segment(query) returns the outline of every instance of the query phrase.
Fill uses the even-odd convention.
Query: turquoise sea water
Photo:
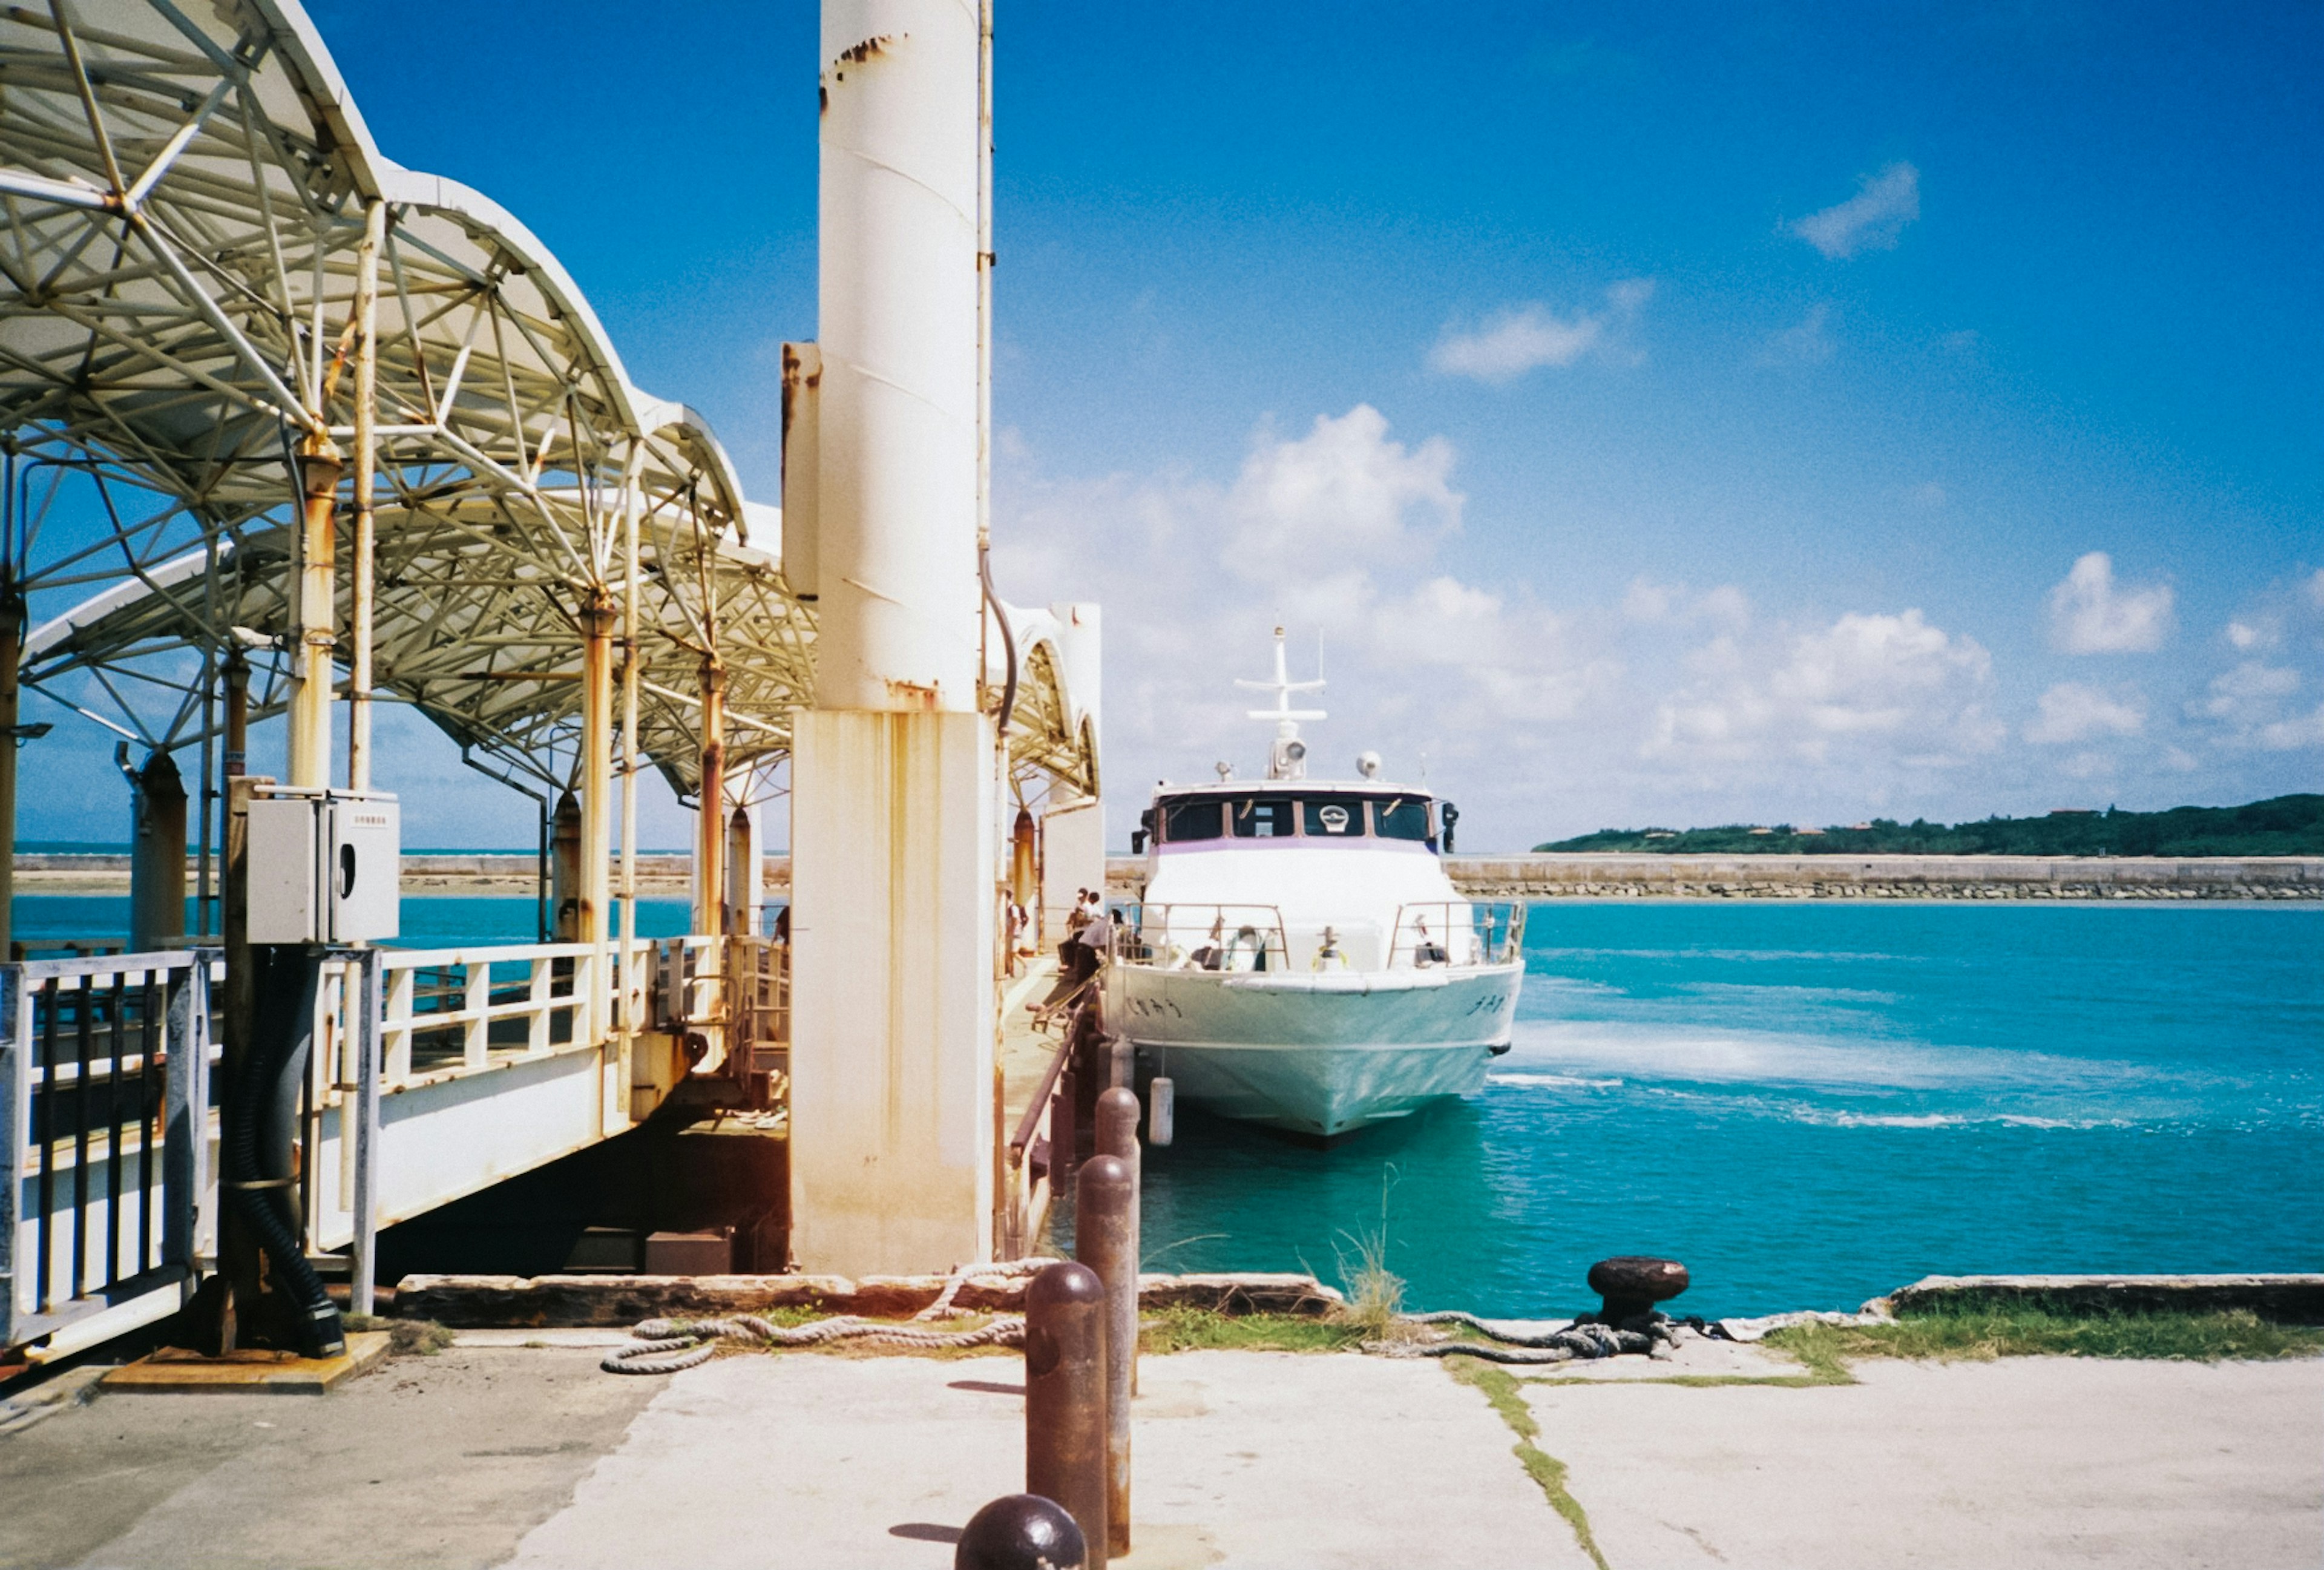
[[[413,948],[469,944],[533,943],[538,936],[538,902],[533,897],[412,898],[401,902],[400,947]],[[17,940],[32,942],[99,938],[118,941],[127,933],[128,900],[124,895],[27,896],[14,900],[13,935]],[[690,922],[690,902],[682,899],[640,899],[637,929],[641,937],[659,937],[685,934]],[[187,931],[191,935],[198,929],[198,912],[193,900],[188,902]]]
[[[1320,1149],[1181,1108],[1177,1142],[1148,1151],[1145,1241],[1148,1270],[1312,1269],[1331,1280],[1354,1233],[1380,1226],[1385,1192],[1388,1259],[1415,1306],[1537,1315],[1584,1307],[1588,1262],[1617,1251],[1666,1253],[1688,1263],[1695,1284],[1674,1308],[1717,1314],[1846,1306],[1932,1271],[2324,1270],[2324,908],[1558,902],[1533,908],[1516,1045],[1480,1094]],[[530,940],[535,903],[516,899],[412,899],[402,907],[406,946]],[[119,935],[125,899],[27,896],[16,901],[22,937]],[[642,933],[683,931],[685,900],[641,900]]]
[[[1318,1149],[1182,1110],[1178,1142],[1147,1155],[1147,1269],[1314,1269],[1331,1280],[1353,1233],[1380,1227],[1385,1189],[1388,1261],[1414,1305],[1515,1315],[1569,1311],[1594,1301],[1581,1284],[1589,1262],[1610,1253],[1663,1253],[1687,1262],[1694,1285],[1674,1308],[1718,1315],[1855,1304],[1930,1272],[2324,1270],[2324,909],[2234,908],[1714,903],[1544,904],[1532,910],[1516,1043],[1480,1095]]]

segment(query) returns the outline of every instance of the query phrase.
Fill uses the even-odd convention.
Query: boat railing
[[[1388,965],[1391,969],[1511,964],[1521,952],[1526,907],[1520,901],[1451,900],[1406,902],[1400,905],[1390,941]]]
[[[1279,907],[1270,904],[1220,902],[1129,903],[1115,922],[1111,959],[1114,963],[1162,968],[1222,971],[1283,971],[1290,969],[1290,947]]]

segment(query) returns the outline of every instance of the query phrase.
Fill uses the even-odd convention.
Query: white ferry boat
[[[1222,763],[1218,783],[1157,787],[1134,847],[1147,856],[1142,900],[1118,922],[1104,982],[1108,1025],[1136,1045],[1141,1072],[1171,1077],[1177,1095],[1228,1116],[1328,1138],[1481,1088],[1489,1059],[1508,1050],[1522,974],[1523,905],[1473,902],[1460,895],[1438,861],[1458,812],[1423,789],[1384,783],[1377,754],[1364,753],[1355,780],[1308,780],[1299,722],[1325,718],[1321,710],[1293,710],[1289,697],[1323,685],[1287,680],[1281,628],[1276,629],[1275,680],[1237,684],[1276,693],[1276,707],[1250,713],[1277,728],[1264,780],[1239,781]]]

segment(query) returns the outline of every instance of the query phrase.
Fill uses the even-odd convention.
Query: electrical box
[[[392,794],[319,792],[258,797],[250,802],[247,841],[248,940],[255,944],[355,944],[398,937],[400,930],[400,804]]]

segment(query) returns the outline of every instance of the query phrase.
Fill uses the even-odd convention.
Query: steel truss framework
[[[638,750],[684,797],[699,791],[706,665],[723,671],[728,769],[768,768],[788,754],[790,707],[810,700],[815,620],[781,577],[776,513],[746,504],[731,461],[698,414],[635,388],[586,301],[556,260],[521,224],[482,195],[382,157],[308,17],[277,0],[181,6],[171,0],[52,0],[0,14],[0,420],[8,465],[0,594],[43,622],[23,647],[23,683],[155,750],[209,743],[222,725],[213,696],[222,661],[254,662],[252,718],[280,709],[297,627],[300,456],[368,438],[375,448],[376,595],[368,600],[372,695],[413,705],[457,742],[554,787],[576,777],[584,612],[616,609],[638,682]],[[1053,643],[1026,639],[1010,749],[1015,773],[1097,785],[1093,727],[1065,686]],[[355,667],[353,474],[338,486],[335,664]],[[375,290],[375,392],[359,404],[359,297],[366,275]]]

